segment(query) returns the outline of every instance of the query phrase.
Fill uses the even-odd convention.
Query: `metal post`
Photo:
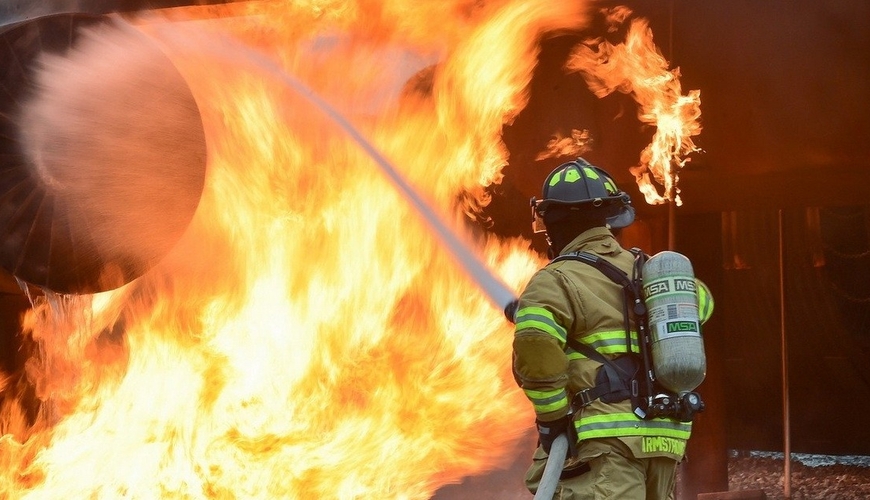
[[[676,239],[676,201],[677,197],[676,180],[677,175],[673,163],[669,163],[671,169],[664,174],[670,177],[671,185],[667,194],[668,204],[668,250],[675,251]]]
[[[780,296],[781,343],[783,407],[784,465],[783,489],[785,498],[790,500],[791,496],[790,474],[791,466],[790,423],[788,356],[786,330],[785,322],[786,318],[784,276],[784,253],[782,208],[778,213],[779,243],[779,262]]]

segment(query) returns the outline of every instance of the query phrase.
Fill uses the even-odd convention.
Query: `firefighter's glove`
[[[540,445],[547,454],[549,454],[553,443],[557,436],[565,433],[569,443],[569,451],[573,452],[576,442],[576,432],[573,428],[573,423],[569,414],[556,420],[547,422],[536,420],[536,426],[538,433]]]
[[[518,300],[514,299],[508,303],[505,307],[503,311],[506,319],[512,323],[516,323],[515,318],[518,306]]]

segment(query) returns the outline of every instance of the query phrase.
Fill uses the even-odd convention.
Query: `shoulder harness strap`
[[[632,311],[639,318],[646,314],[646,309],[640,293],[641,288],[640,271],[645,260],[645,254],[638,249],[632,247],[631,251],[635,256],[635,262],[632,279],[625,272],[610,262],[596,255],[583,251],[569,253],[554,258],[551,263],[569,260],[581,262],[593,266],[615,283],[622,287],[624,296],[623,311],[627,353],[631,353],[631,341],[629,307],[629,302],[632,302]],[[621,367],[589,346],[572,338],[568,337],[565,342],[569,347],[585,356],[611,368],[617,372],[624,381],[632,378],[633,374],[628,373]],[[575,399],[581,400],[574,403],[578,406],[585,406],[610,392],[616,380],[609,384],[598,385],[590,389],[583,390],[576,394]],[[632,393],[636,394],[636,387],[632,387]]]
[[[625,272],[610,262],[596,255],[583,251],[574,252],[559,256],[552,260],[551,263],[568,260],[583,262],[596,268],[615,283],[622,287],[624,296],[623,311],[626,347],[627,352],[631,352],[631,341],[629,307],[630,302],[635,317],[640,318],[646,314],[646,308],[641,293],[642,282],[641,284],[640,271],[645,261],[645,254],[638,249],[632,247],[631,251],[635,256],[635,261],[632,279]]]

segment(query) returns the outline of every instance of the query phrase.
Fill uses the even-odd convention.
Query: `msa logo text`
[[[677,321],[673,322],[667,322],[667,333],[693,332],[697,332],[698,330],[697,323],[693,321]]]
[[[674,280],[674,285],[675,291],[695,292],[696,288],[695,281],[692,279],[680,278]]]
[[[675,279],[652,282],[645,286],[644,290],[647,297],[670,292],[696,292],[696,285],[694,279],[682,278],[673,278]]]

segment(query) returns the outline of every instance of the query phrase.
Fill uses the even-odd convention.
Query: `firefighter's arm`
[[[566,391],[568,360],[556,341],[543,332],[527,330],[516,334],[513,344],[516,373],[522,385],[523,391],[534,407],[537,419],[544,421],[555,420],[568,414],[569,403]]]
[[[569,425],[569,401],[566,389],[568,378],[568,359],[564,351],[567,328],[562,325],[570,324],[570,307],[561,289],[549,273],[538,273],[532,280],[521,297],[515,313],[516,330],[513,344],[514,356],[514,370],[525,394],[532,404],[536,414],[536,422],[543,447],[547,450],[553,439]]]
[[[532,331],[524,331],[516,335],[513,343],[515,362],[514,369],[526,396],[532,404],[536,415],[536,426],[542,448],[548,453],[553,442],[558,435],[567,431],[571,422],[569,416],[569,402],[566,390],[567,378],[567,358],[554,339],[543,333]]]

